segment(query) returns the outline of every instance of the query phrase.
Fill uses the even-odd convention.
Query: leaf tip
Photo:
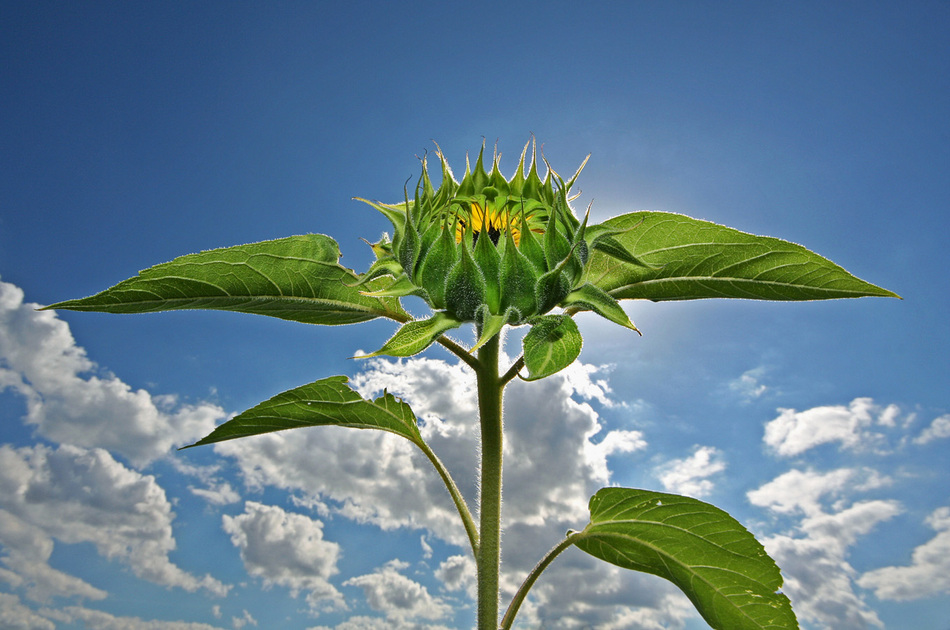
[[[348,358],[350,360],[355,360],[373,358],[381,355],[383,353],[379,350],[374,352],[366,354],[359,354],[363,351],[358,351],[358,353]]]

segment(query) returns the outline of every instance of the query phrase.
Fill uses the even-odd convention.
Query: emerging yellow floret
[[[455,231],[456,242],[460,244],[467,227],[471,226],[473,237],[473,247],[477,244],[477,240],[482,233],[486,233],[493,245],[497,246],[499,242],[506,234],[510,234],[516,247],[520,246],[521,234],[522,213],[512,211],[507,208],[501,209],[495,207],[489,202],[482,204],[478,202],[471,202],[469,211],[465,213],[459,213]],[[544,233],[544,227],[536,227],[531,230],[539,235]],[[532,222],[531,217],[527,215],[526,222],[530,226]]]

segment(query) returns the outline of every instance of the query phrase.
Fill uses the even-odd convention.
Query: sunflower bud
[[[440,149],[436,153],[441,165],[441,182],[438,190],[432,185],[426,158],[412,200],[407,193],[403,203],[389,204],[364,200],[385,215],[393,224],[394,234],[391,243],[387,237],[372,246],[378,259],[362,277],[363,281],[387,275],[394,277],[390,285],[369,295],[401,296],[417,295],[440,315],[440,327],[474,321],[478,325],[481,343],[506,325],[522,325],[560,305],[595,310],[603,315],[600,309],[573,296],[581,287],[591,245],[585,239],[586,219],[581,223],[570,208],[570,190],[587,160],[566,183],[548,164],[544,179],[540,177],[534,148],[530,143],[525,146],[514,175],[508,180],[499,172],[499,156],[496,151],[489,171],[484,166],[484,144],[472,169],[467,160],[463,180],[457,181]],[[533,147],[529,165],[525,164],[529,146]],[[617,322],[616,311],[612,309],[609,318]]]

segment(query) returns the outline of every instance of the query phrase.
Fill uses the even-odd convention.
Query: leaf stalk
[[[477,557],[479,546],[479,535],[477,526],[465,500],[447,469],[441,461],[424,440],[419,440],[416,444],[423,452],[437,471],[450,494],[463,523],[473,551]]]
[[[501,624],[501,630],[510,630],[515,617],[528,592],[541,574],[559,554],[571,546],[581,534],[577,532],[569,532],[565,539],[550,550],[525,578],[509,605]]]

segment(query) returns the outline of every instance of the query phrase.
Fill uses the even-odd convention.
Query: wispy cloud
[[[713,491],[714,483],[709,478],[724,471],[727,466],[722,451],[714,447],[708,446],[695,446],[692,455],[686,458],[672,460],[661,465],[653,472],[667,491],[699,498],[709,495]]]
[[[205,487],[188,486],[189,491],[207,501],[212,505],[219,506],[237,503],[242,498],[228,481],[224,480],[221,476],[221,465],[201,466],[191,465],[178,458],[170,458],[170,462],[176,471],[184,475],[197,478]]]
[[[728,387],[731,392],[747,402],[754,400],[762,396],[768,391],[768,387],[762,383],[762,379],[766,371],[766,367],[756,367],[745,372],[737,378],[728,383]]]
[[[950,593],[950,507],[944,506],[937,509],[930,514],[924,522],[936,532],[935,536],[912,551],[910,565],[885,567],[867,572],[858,579],[858,584],[864,588],[872,589],[879,599],[903,601],[920,599]]]
[[[950,414],[945,414],[934,419],[929,426],[922,431],[919,436],[913,439],[913,444],[922,445],[940,439],[950,438]]]
[[[802,411],[791,409],[781,409],[778,417],[766,424],[764,441],[779,455],[785,457],[799,455],[812,448],[825,444],[838,443],[843,450],[870,450],[882,452],[889,449],[885,430],[895,427],[899,409],[894,405],[883,407],[874,403],[873,398],[855,398],[848,406],[839,405],[815,407]]]
[[[232,628],[239,630],[247,626],[258,626],[257,620],[246,609],[242,611],[242,617],[232,617]]]

